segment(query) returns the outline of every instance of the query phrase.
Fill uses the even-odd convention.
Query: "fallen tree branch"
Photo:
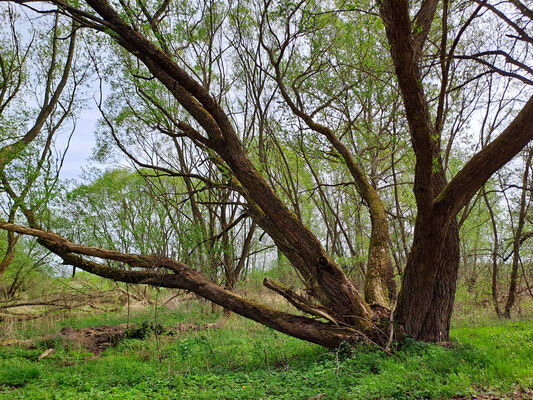
[[[130,297],[139,302],[146,301],[150,304],[152,303],[147,299],[140,296],[138,296],[121,288],[118,286],[117,285],[116,289],[123,294]]]
[[[0,303],[0,321],[5,320],[12,320],[22,321],[36,319],[45,317],[51,314],[63,311],[72,311],[89,312],[88,308],[101,311],[108,311],[109,307],[104,306],[111,305],[124,297],[124,293],[115,289],[99,291],[92,290],[84,292],[76,288],[76,292],[50,293],[48,297],[42,297],[29,300],[11,300]]]
[[[40,244],[62,258],[64,264],[71,265],[98,276],[128,283],[148,284],[153,286],[188,290],[229,310],[286,334],[330,348],[336,348],[343,342],[354,342],[360,340],[369,340],[371,336],[373,342],[384,343],[379,330],[373,329],[363,332],[352,327],[329,322],[325,323],[316,319],[296,315],[273,309],[262,304],[235,294],[206,279],[202,274],[191,267],[179,261],[168,258],[130,254],[72,243],[62,236],[39,229],[29,228],[0,221],[0,229],[7,230],[37,237]],[[83,258],[78,254],[123,262],[138,269],[126,269],[116,268]],[[165,268],[170,273],[164,273]]]

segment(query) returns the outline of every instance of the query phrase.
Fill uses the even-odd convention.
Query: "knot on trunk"
[[[318,259],[318,264],[319,268],[325,268],[329,267],[329,263],[326,257],[322,256],[321,255]]]

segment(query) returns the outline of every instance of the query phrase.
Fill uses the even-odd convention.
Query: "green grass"
[[[224,328],[174,336],[152,336],[145,340],[127,339],[95,358],[85,350],[73,348],[57,343],[55,354],[37,362],[37,357],[45,348],[30,350],[15,348],[0,348],[0,399],[211,399],[306,399],[324,393],[323,400],[341,399],[441,399],[461,395],[473,395],[480,392],[495,394],[502,398],[514,391],[533,388],[533,322],[499,322],[476,327],[464,326],[452,330],[452,338],[456,345],[451,349],[423,343],[409,342],[392,357],[368,347],[360,346],[350,355],[344,352],[332,352],[287,336],[240,318],[232,317]],[[158,321],[167,327],[183,321],[209,322],[219,317],[194,308],[183,312],[161,311]],[[124,315],[119,313],[56,323],[55,329],[67,325],[78,327],[125,322]],[[153,317],[153,313],[136,313],[131,320],[138,322]]]

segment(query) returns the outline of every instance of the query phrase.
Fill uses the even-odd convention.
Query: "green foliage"
[[[15,248],[15,254],[13,259],[6,271],[0,277],[0,299],[11,297],[30,289],[35,296],[43,290],[43,287],[38,287],[48,280],[52,272],[52,267],[46,258],[44,257],[45,253],[37,244],[33,238],[23,237],[19,239]],[[7,240],[5,232],[0,232],[0,260],[5,256],[7,248]]]
[[[106,172],[98,176],[90,183],[86,185],[79,185],[65,195],[65,203],[69,205],[63,211],[63,218],[75,219],[79,222],[74,228],[74,232],[70,234],[78,242],[145,254],[163,254],[168,245],[179,251],[183,244],[174,242],[174,238],[170,239],[165,235],[167,226],[180,224],[179,229],[186,230],[190,228],[190,224],[183,223],[179,217],[170,220],[169,211],[162,205],[157,202],[151,194],[150,189],[158,193],[164,190],[166,184],[172,186],[170,182],[162,180],[152,182],[152,188],[148,185],[140,174],[119,169]],[[57,225],[64,225],[66,230],[71,231],[73,227],[66,221],[58,220]]]
[[[197,305],[185,313],[160,310],[156,323],[147,311],[132,315],[132,321],[145,321],[145,339],[126,339],[104,353],[101,358],[92,359],[78,349],[59,347],[54,354],[38,362],[36,358],[41,351],[12,348],[0,348],[0,399],[244,399],[305,399],[324,393],[326,399],[440,399],[488,392],[501,397],[516,390],[524,390],[533,388],[533,322],[488,323],[484,326],[458,328],[452,331],[453,345],[445,347],[407,340],[393,357],[365,344],[329,352],[324,349],[284,335],[246,320],[233,316],[222,329],[193,331],[176,335],[154,335],[150,333],[161,324],[166,329],[186,320],[202,322],[220,318],[217,314],[208,316]],[[124,322],[124,315],[109,315],[69,322],[74,326]]]
[[[34,362],[22,358],[14,357],[6,360],[0,359],[0,369],[2,372],[0,375],[0,387],[4,386],[11,387],[22,386],[27,383],[38,379],[42,373]]]

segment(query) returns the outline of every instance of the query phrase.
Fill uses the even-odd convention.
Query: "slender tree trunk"
[[[520,202],[520,208],[517,227],[514,233],[513,250],[513,255],[512,268],[508,295],[503,314],[505,318],[511,318],[511,310],[516,300],[517,283],[520,260],[520,253],[522,233],[525,223],[528,206],[527,191],[530,165],[533,155],[533,149],[531,149],[528,154],[522,179],[522,190]]]
[[[377,306],[389,309],[391,301],[394,302],[396,295],[396,286],[393,276],[394,274],[391,259],[389,255],[389,246],[390,242],[388,228],[388,224],[382,203],[379,200],[379,206],[372,210],[371,214],[372,226],[369,249],[368,263],[364,289],[365,299],[370,306]],[[377,192],[373,194],[377,197]]]
[[[492,299],[495,310],[498,317],[502,316],[501,310],[499,305],[498,296],[498,253],[499,240],[498,237],[498,231],[495,217],[494,212],[487,195],[485,189],[483,189],[483,197],[485,201],[490,216],[493,235],[492,265],[491,282],[491,291]]]
[[[390,299],[395,298],[396,289],[393,277],[392,263],[390,257],[390,242],[388,228],[388,223],[383,203],[376,188],[371,184],[360,165],[356,161],[351,150],[341,141],[332,129],[317,122],[292,100],[283,82],[279,64],[280,59],[276,60],[271,50],[267,49],[271,62],[274,67],[276,80],[280,93],[293,113],[301,119],[312,130],[324,136],[343,159],[349,172],[354,180],[355,187],[360,196],[367,202],[371,219],[372,227],[367,268],[365,277],[364,300],[370,305],[390,310]]]

